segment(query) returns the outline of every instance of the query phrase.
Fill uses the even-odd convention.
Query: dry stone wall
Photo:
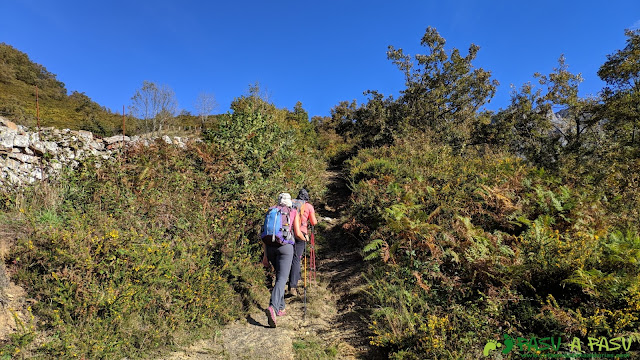
[[[44,128],[39,131],[31,131],[0,116],[0,189],[14,189],[24,184],[32,183],[43,178],[43,173],[46,177],[59,175],[61,169],[70,167],[74,168],[85,159],[92,157],[102,160],[106,160],[116,155],[123,148],[137,144],[147,146],[157,138],[142,138],[138,136],[131,137],[119,135],[106,138],[100,138],[87,131],[75,131],[67,129]],[[162,141],[182,147],[190,140],[188,138],[161,136]]]

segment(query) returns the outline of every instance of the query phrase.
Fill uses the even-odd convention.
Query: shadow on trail
[[[248,324],[251,325],[266,328],[270,328],[269,326],[262,323],[254,319],[253,315],[248,315],[246,319]]]

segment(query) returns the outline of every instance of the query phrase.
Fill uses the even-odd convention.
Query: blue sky
[[[389,1],[222,1],[166,0],[93,1],[1,0],[0,40],[28,54],[32,60],[43,65],[65,83],[68,90],[84,92],[97,103],[119,112],[145,80],[167,85],[175,91],[180,109],[195,110],[193,105],[200,92],[214,93],[219,104],[217,113],[227,112],[233,99],[246,93],[249,85],[258,82],[277,106],[292,109],[298,100],[311,115],[329,115],[331,108],[343,100],[366,101],[363,92],[370,89],[396,97],[404,85],[403,75],[385,56],[389,44],[410,54],[425,53],[419,42],[427,27],[434,26],[447,41],[447,49],[458,48],[465,53],[471,43],[481,46],[474,65],[490,71],[501,84],[488,109],[495,110],[508,106],[511,83],[517,87],[533,79],[534,72],[549,74],[563,53],[571,72],[582,74],[581,95],[597,94],[603,86],[596,73],[608,55],[625,46],[624,29],[640,27],[640,0],[588,1],[407,1],[403,0]]]

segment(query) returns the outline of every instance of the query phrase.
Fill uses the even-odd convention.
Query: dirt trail
[[[363,281],[361,273],[364,267],[363,262],[355,242],[348,239],[342,230],[343,222],[340,218],[344,206],[347,202],[349,191],[339,173],[331,170],[327,175],[329,179],[329,190],[325,202],[316,204],[316,209],[320,221],[325,223],[317,233],[318,250],[318,262],[317,283],[309,287],[306,317],[303,320],[303,303],[301,298],[287,298],[287,315],[278,319],[278,327],[274,329],[268,328],[266,316],[263,310],[269,304],[266,298],[260,309],[256,309],[246,318],[225,327],[211,338],[196,343],[187,348],[162,358],[168,360],[233,359],[314,359],[318,358],[355,359],[372,359],[381,358],[368,344],[367,328],[363,318],[366,314],[358,304]],[[315,350],[309,352],[308,348],[316,346]]]

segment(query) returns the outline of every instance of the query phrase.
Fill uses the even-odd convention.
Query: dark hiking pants
[[[305,241],[300,241],[296,240],[295,244],[294,253],[294,257],[293,255],[291,270],[289,278],[289,288],[297,288],[299,280],[302,278],[301,270],[301,266],[302,258],[304,254],[306,243]]]
[[[268,260],[275,269],[276,277],[276,282],[271,294],[270,306],[272,306],[276,311],[285,309],[284,294],[285,296],[285,287],[288,280],[291,267],[292,260],[294,253],[294,246],[289,244],[276,247],[268,246],[266,247]]]

